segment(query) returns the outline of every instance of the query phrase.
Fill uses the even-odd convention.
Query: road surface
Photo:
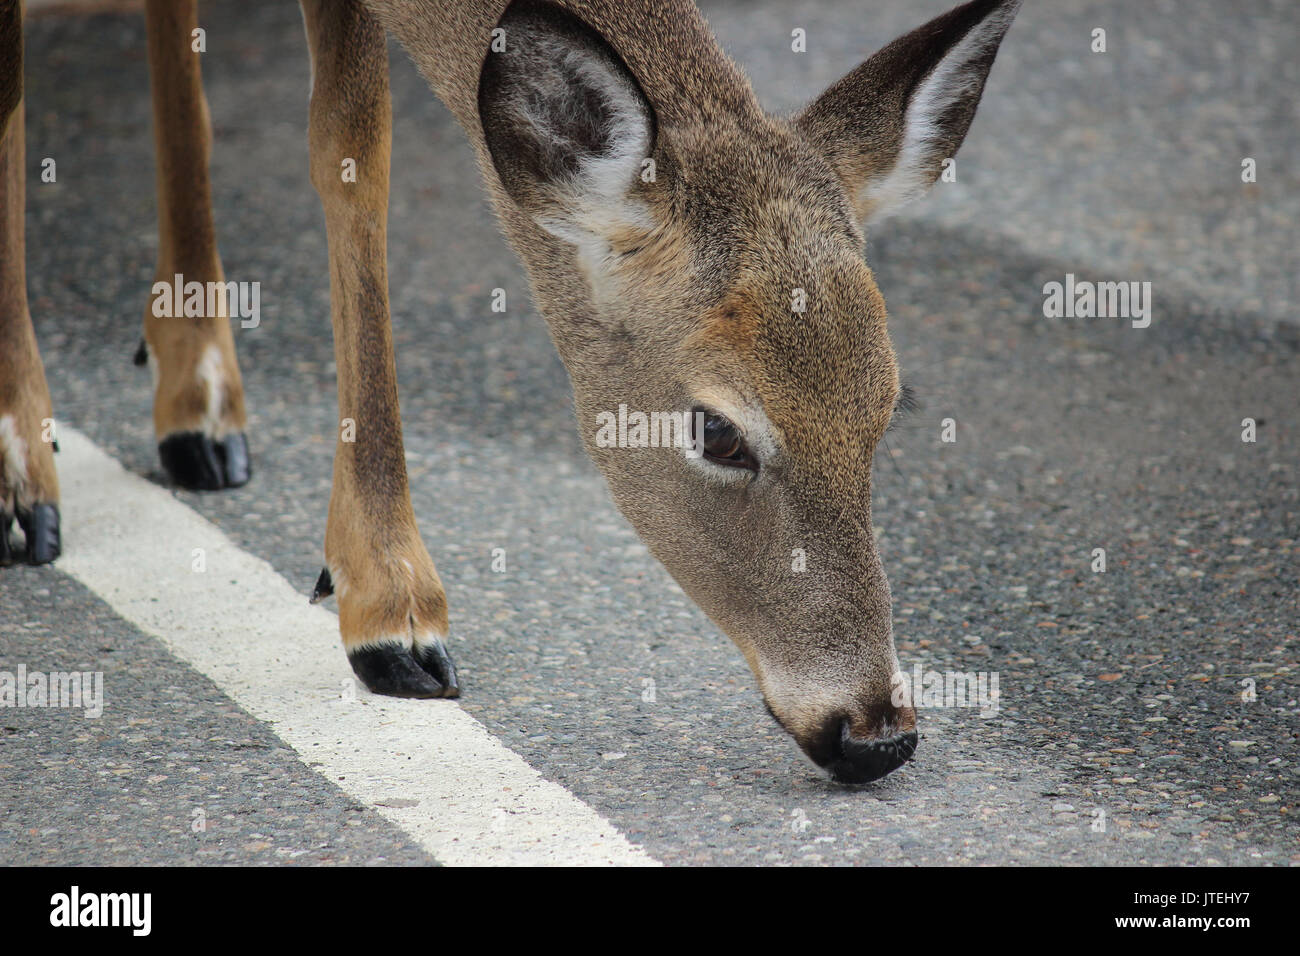
[[[1030,3],[1009,33],[951,183],[871,233],[868,255],[888,304],[898,357],[922,404],[876,459],[874,515],[894,596],[898,649],[905,669],[998,673],[1001,699],[995,716],[964,708],[922,709],[918,758],[886,780],[857,791],[826,784],[767,715],[741,655],[680,592],[614,509],[576,436],[564,372],[529,301],[522,270],[495,230],[462,133],[395,48],[391,291],[412,491],[421,526],[449,595],[464,714],[505,747],[512,775],[545,787],[563,811],[536,810],[536,830],[594,860],[607,852],[671,864],[1300,863],[1296,817],[1300,559],[1300,327],[1297,323],[1297,11],[1282,0],[1241,4],[1058,2]],[[211,635],[234,663],[258,617],[280,614],[278,575],[305,600],[319,572],[336,420],[323,217],[306,173],[307,53],[295,4],[206,3],[204,71],[216,134],[212,171],[226,277],[261,283],[261,325],[236,332],[250,411],[251,485],[219,496],[178,492],[162,484],[151,430],[149,375],[131,365],[157,249],[143,21],[124,13],[35,15],[28,24],[28,167],[57,158],[56,184],[29,175],[29,289],[58,419],[80,433],[70,471],[102,450],[145,481],[120,485],[141,524],[217,530],[239,568],[267,565],[256,599],[206,601],[205,615],[229,607],[229,630]],[[490,833],[440,818],[437,800],[478,765],[430,762],[424,782],[382,788],[382,769],[338,770],[357,751],[383,751],[379,727],[430,724],[457,705],[431,701],[415,716],[363,694],[322,757],[294,713],[318,713],[350,673],[336,640],[316,617],[302,639],[319,649],[298,686],[231,670],[202,646],[190,656],[149,622],[185,609],[183,592],[156,588],[157,610],[132,602],[152,586],[125,530],[116,570],[101,534],[119,517],[92,481],[71,482],[80,507],[108,509],[105,521],[65,522],[68,565],[0,571],[0,671],[103,671],[104,715],[54,709],[0,709],[0,854],[12,863],[422,863],[502,860]],[[711,1],[705,13],[772,109],[795,108],[884,42],[946,8],[936,0]],[[1152,282],[1152,322],[1045,318],[1043,285],[1066,278]],[[808,52],[790,52],[792,29],[807,30]],[[507,549],[508,571],[491,571],[492,548]],[[505,820],[511,795],[479,809]],[[1241,182],[1244,157],[1256,159],[1258,183]],[[490,311],[492,289],[506,289],[507,312]],[[1107,52],[1089,50],[1096,27],[1107,29]],[[1242,442],[1242,419],[1257,421],[1257,442]],[[1107,571],[1093,572],[1094,548],[1106,549]]]

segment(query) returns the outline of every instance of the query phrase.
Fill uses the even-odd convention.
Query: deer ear
[[[941,173],[944,160],[954,155],[966,135],[1002,39],[1022,0],[974,0],[893,41],[835,84],[798,117],[795,124],[827,156],[853,198],[858,214],[864,220],[879,218],[927,191]]]
[[[478,96],[479,113],[491,159],[508,195],[546,230],[592,253],[607,250],[610,238],[653,226],[648,211],[633,193],[645,159],[651,155],[655,133],[653,110],[629,68],[607,42],[583,22],[549,3],[515,2],[500,23],[503,48],[488,53],[481,72]]]

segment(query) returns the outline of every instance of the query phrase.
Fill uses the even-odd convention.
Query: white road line
[[[267,722],[307,765],[401,828],[443,863],[455,865],[657,865],[641,848],[628,842],[611,823],[559,785],[546,780],[452,701],[403,701],[371,695],[359,687],[349,701],[352,678],[338,638],[336,616],[313,606],[266,562],[241,550],[215,526],[162,489],[129,472],[78,431],[64,425],[59,432],[65,551],[57,566],[96,593],[136,627],[160,639],[171,652],[206,675],[249,713]],[[200,548],[205,571],[192,570]],[[105,688],[106,705],[111,707],[112,688]]]

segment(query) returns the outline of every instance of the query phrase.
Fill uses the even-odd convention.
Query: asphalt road
[[[923,709],[917,760],[863,791],[833,787],[812,771],[767,715],[741,655],[679,591],[614,509],[577,440],[564,376],[515,260],[496,233],[459,128],[394,50],[395,139],[389,257],[408,457],[417,515],[448,592],[464,708],[547,778],[564,786],[664,863],[1087,863],[1298,864],[1296,812],[1300,563],[1300,332],[1294,228],[1300,196],[1295,9],[1280,1],[1239,3],[1229,15],[1213,2],[1030,3],[1008,36],[951,184],[874,232],[867,253],[888,302],[899,359],[922,404],[877,459],[875,508],[904,666],[1000,674],[1001,710]],[[0,668],[103,670],[115,693],[99,721],[56,710],[0,710],[0,855],[9,862],[430,862],[407,835],[315,773],[265,727],[55,567],[0,572]],[[217,136],[213,164],[219,235],[228,278],[262,283],[262,325],[236,333],[248,396],[255,480],[237,492],[175,495],[309,593],[320,568],[335,418],[323,216],[306,176],[307,55],[295,4],[209,3],[204,71]],[[28,26],[28,168],[57,157],[59,182],[29,181],[29,288],[57,412],[134,471],[158,479],[147,374],[131,365],[156,248],[144,26],[135,15],[33,17]],[[795,107],[883,42],[945,8],[942,1],[704,3],[716,31],[774,109]],[[1042,286],[1066,276],[1153,282],[1153,323],[1043,318]],[[199,804],[213,824],[198,838],[186,822]],[[1108,53],[1088,52],[1095,26],[1108,28]],[[808,30],[809,52],[788,52],[793,27]],[[508,548],[509,572],[490,571],[492,548]],[[1240,182],[1244,156],[1258,160],[1259,183]],[[492,288],[507,289],[508,312],[490,311]],[[1258,442],[1240,441],[1242,418],[1258,421]],[[958,441],[940,442],[940,421],[958,421]],[[1090,571],[1095,547],[1108,550],[1107,573]]]

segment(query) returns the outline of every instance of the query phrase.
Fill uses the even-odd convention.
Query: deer
[[[812,763],[842,785],[878,780],[912,759],[918,742],[916,709],[892,693],[901,670],[894,642],[890,589],[872,526],[872,457],[904,397],[882,295],[864,258],[866,227],[928,190],[965,138],[1018,0],[973,0],[890,42],[791,117],[766,113],[741,68],[724,53],[692,0],[301,0],[313,73],[308,118],[310,177],[325,211],[339,420],[355,423],[354,435],[337,440],[321,573],[311,599],[336,598],[342,646],[356,675],[372,693],[413,698],[456,698],[462,689],[446,645],[450,619],[445,592],[413,513],[405,464],[386,273],[391,117],[386,36],[393,35],[469,137],[501,229],[526,270],[532,296],[569,376],[578,429],[618,508],[679,586],[741,650],[770,713]],[[19,560],[8,531],[15,517],[24,534],[27,563],[50,563],[62,550],[54,446],[41,431],[54,412],[25,296],[21,4],[0,0],[0,262],[0,559]],[[226,313],[160,318],[145,306],[143,354],[154,373],[153,421],[163,470],[182,489],[236,488],[251,479],[246,417],[231,320]],[[207,166],[212,138],[193,35],[197,0],[146,0],[159,212],[158,278],[222,282]],[[597,419],[622,406],[689,413],[695,454],[678,447],[624,448],[594,441]]]

